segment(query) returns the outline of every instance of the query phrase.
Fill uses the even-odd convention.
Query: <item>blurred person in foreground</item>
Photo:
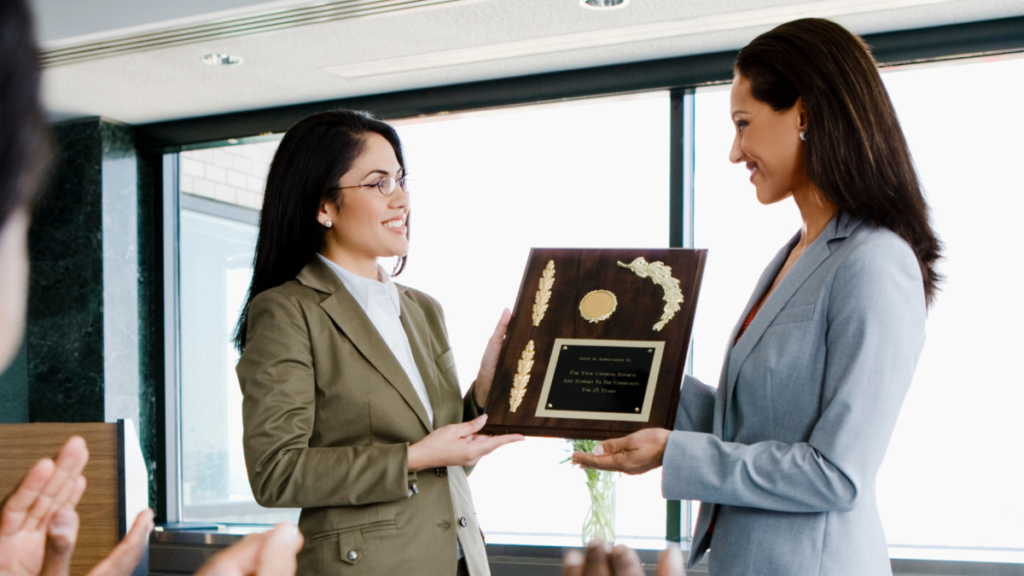
[[[613,549],[599,538],[591,541],[584,552],[573,550],[567,553],[563,561],[562,576],[645,576],[645,572],[636,552],[625,545],[616,545]],[[665,550],[660,554],[655,576],[686,576],[686,571],[683,567],[683,558],[680,548],[672,547]]]
[[[0,109],[5,114],[0,124],[0,373],[8,367],[19,347],[24,328],[28,293],[28,261],[27,238],[32,200],[48,158],[49,147],[39,96],[40,73],[31,16],[24,0],[0,1]],[[46,457],[33,466],[0,510],[0,576],[67,576],[79,529],[79,517],[75,509],[87,486],[82,472],[89,458],[85,440],[76,436],[68,440],[54,461]],[[303,541],[292,526],[280,525],[272,531],[250,536],[214,557],[199,571],[202,576],[240,576],[249,574],[287,576],[295,573],[295,554]],[[147,509],[139,514],[131,530],[109,556],[89,572],[89,576],[128,576],[137,566],[153,526],[153,512]]]

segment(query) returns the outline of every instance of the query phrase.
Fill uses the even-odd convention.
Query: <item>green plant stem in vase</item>
[[[582,540],[585,547],[593,538],[600,538],[610,544],[615,542],[615,483],[616,473],[591,469],[585,469],[586,481],[591,501],[591,505],[585,517],[582,528]],[[572,440],[571,444],[574,452],[592,453],[600,441],[590,440]]]

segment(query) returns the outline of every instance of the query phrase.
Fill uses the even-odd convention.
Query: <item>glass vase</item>
[[[593,538],[600,538],[609,544],[613,544],[615,540],[615,480],[617,473],[592,469],[586,469],[588,491],[590,496],[591,504],[582,525],[582,540],[585,547]]]

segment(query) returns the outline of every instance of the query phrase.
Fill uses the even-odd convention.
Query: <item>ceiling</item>
[[[1006,0],[632,0],[626,8],[609,11],[583,10],[576,0],[344,0],[255,2],[246,0],[33,0],[44,57],[44,100],[54,121],[94,115],[136,124],[553,71],[631,62],[740,48],[759,33],[789,19],[806,16],[828,16],[860,34],[864,34],[1024,15],[1024,1]],[[242,56],[244,65],[229,67],[204,65],[201,57],[214,52]]]

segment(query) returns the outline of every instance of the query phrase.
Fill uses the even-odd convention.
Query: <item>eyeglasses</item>
[[[407,176],[403,176],[397,179],[388,176],[373,184],[365,184],[349,186],[338,186],[333,189],[360,188],[377,188],[382,195],[386,197],[390,196],[394,191],[396,186],[400,186],[405,193],[409,195]]]

